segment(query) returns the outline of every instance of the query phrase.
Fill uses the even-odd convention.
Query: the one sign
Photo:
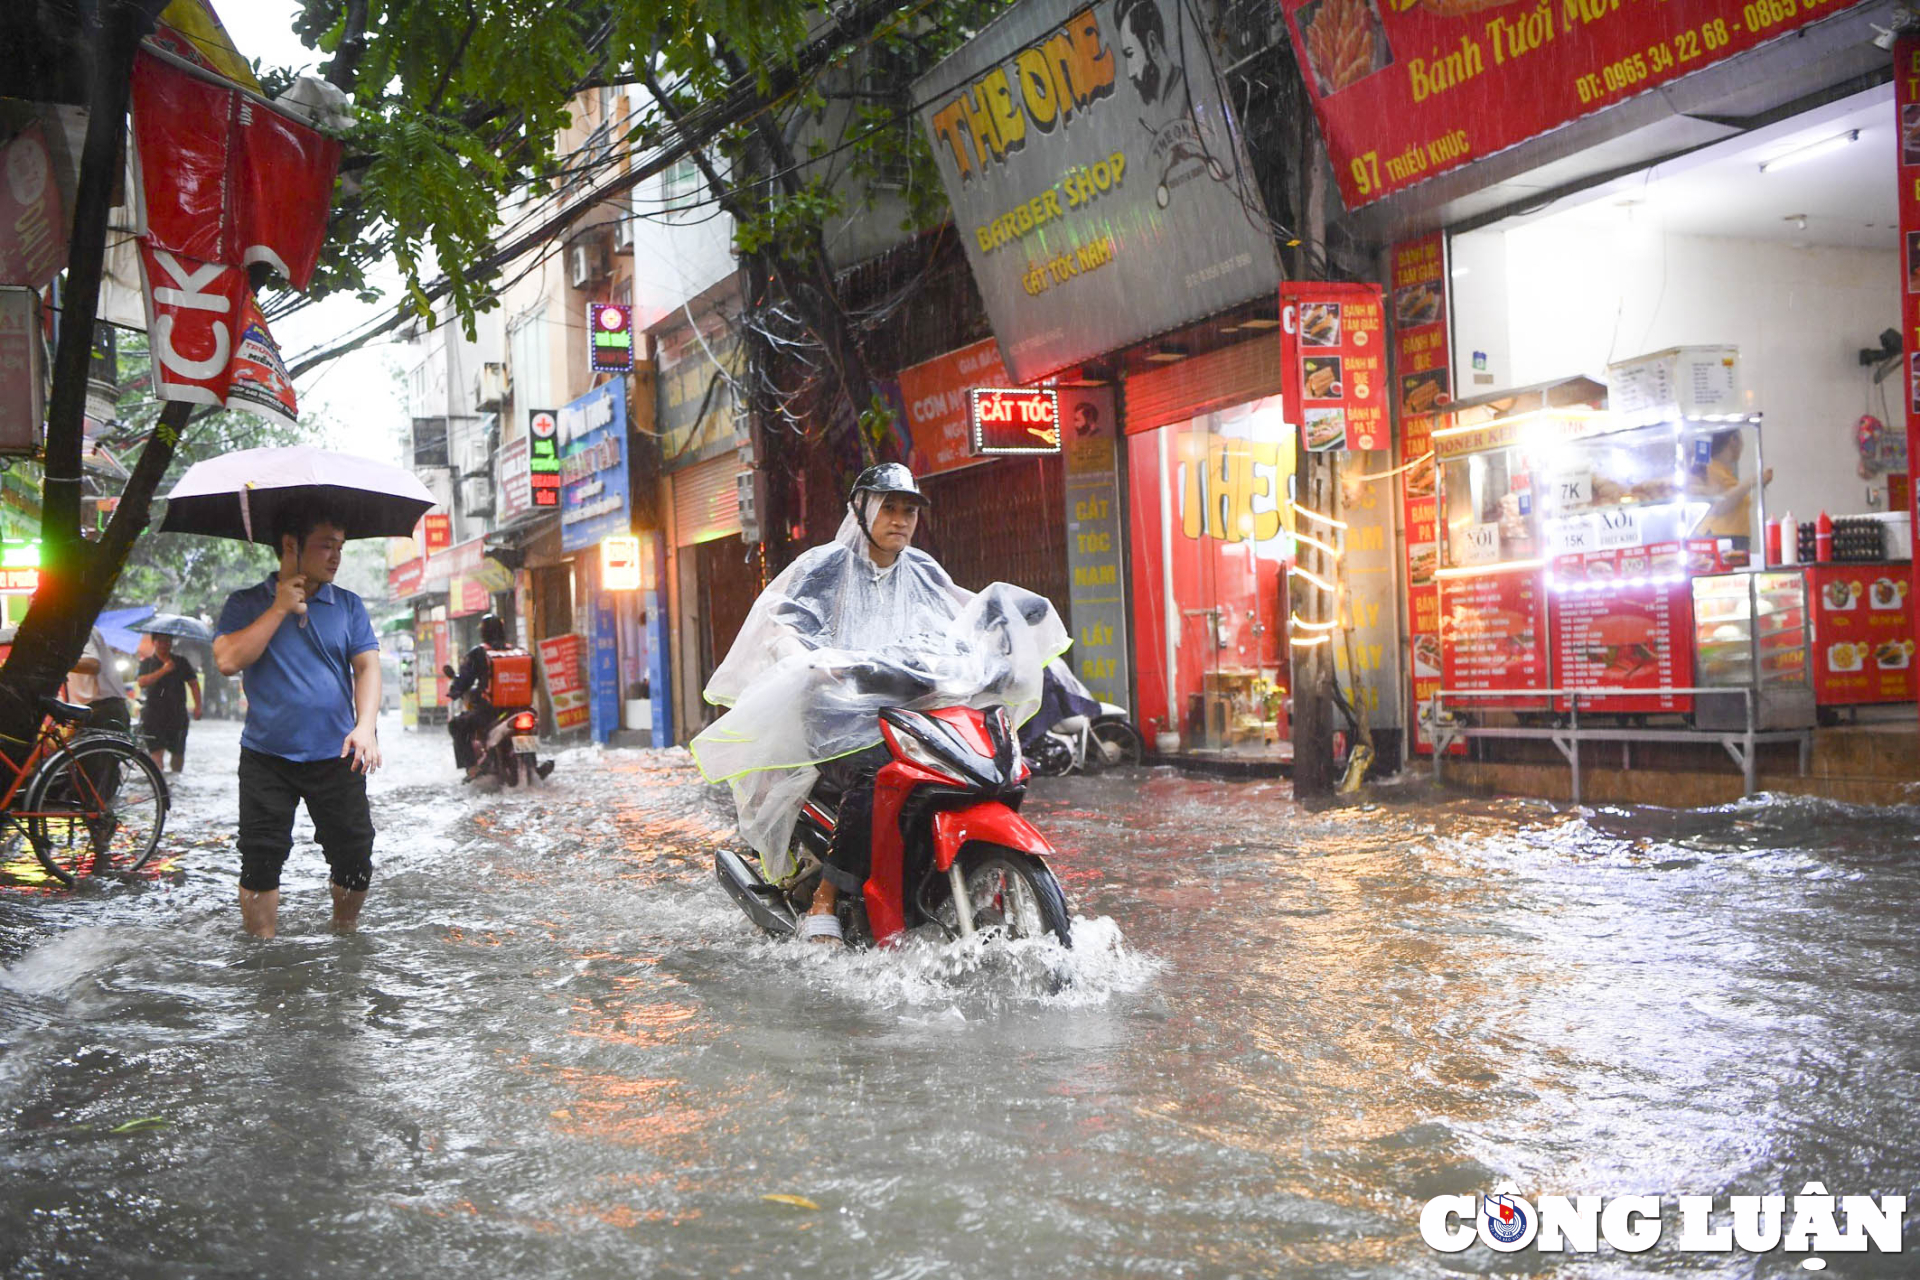
[[[922,121],[1012,381],[1020,384],[1270,292],[1280,281],[1274,240],[1235,120],[1221,97],[1208,34],[1192,6],[1172,0],[1023,0],[913,86]]]
[[[979,455],[1050,454],[1061,452],[1058,394],[1052,388],[976,388],[971,391],[969,416],[972,451]]]
[[[1352,210],[1705,68],[1852,6],[1850,1],[1758,0],[1743,6],[1726,0],[1666,0],[1659,4],[1622,4],[1607,0],[1576,0],[1536,5],[1362,0],[1281,0],[1344,200]]]
[[[1130,707],[1129,636],[1121,550],[1122,536],[1113,394],[1110,388],[1062,388],[1059,393],[1064,453],[1064,486],[1068,520],[1069,616],[1074,644],[1066,657],[1076,674],[1098,699]]]
[[[588,313],[591,369],[596,372],[627,372],[633,367],[634,339],[631,306],[605,303],[589,304]]]
[[[45,359],[39,320],[39,298],[33,289],[26,287],[0,287],[0,454],[32,454],[37,448],[45,411]]]
[[[628,533],[630,519],[626,440],[627,426],[625,379],[614,379],[572,401],[560,411],[558,433],[561,475],[561,550],[576,551],[592,547],[606,536]]]
[[[977,386],[1004,386],[1009,382],[995,341],[988,339],[904,369],[898,377],[911,439],[909,466],[922,478],[982,461],[971,451],[968,421],[970,390]]]
[[[638,537],[627,535],[605,537],[600,543],[601,585],[606,591],[626,591],[642,589],[641,545]]]
[[[1389,438],[1388,389],[1383,296],[1377,285],[1304,281],[1280,286],[1282,365],[1290,410],[1299,415],[1305,449],[1312,451],[1364,451],[1387,448]]]
[[[529,482],[532,505],[536,508],[557,508],[560,504],[561,478],[557,411],[544,409],[529,410]]]

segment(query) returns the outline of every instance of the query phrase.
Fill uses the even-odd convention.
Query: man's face
[[[309,532],[298,553],[296,572],[306,579],[310,588],[330,583],[339,569],[345,539],[343,528],[327,523],[322,523]]]
[[[163,635],[154,636],[154,654],[156,658],[164,662],[170,655],[171,649],[171,637]]]
[[[896,556],[909,546],[917,526],[920,504],[909,497],[898,494],[887,494],[871,519],[871,535],[876,545]]]
[[[1158,62],[1160,51],[1156,43],[1143,39],[1135,32],[1133,23],[1129,21],[1121,25],[1121,50],[1125,72],[1145,103],[1153,103],[1159,96],[1162,75]]]

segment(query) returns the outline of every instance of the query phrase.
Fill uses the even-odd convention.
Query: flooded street
[[[197,725],[167,842],[180,852],[155,878],[0,896],[0,1276],[1102,1276],[1801,1275],[1802,1254],[1679,1253],[1677,1216],[1646,1254],[1436,1254],[1420,1241],[1421,1205],[1511,1179],[1528,1195],[1788,1195],[1817,1180],[1834,1194],[1920,1194],[1920,814],[1807,801],[1758,801],[1711,812],[1585,811],[1385,789],[1371,805],[1307,815],[1280,782],[1228,782],[1161,771],[1043,782],[1028,803],[1078,915],[1071,957],[1037,942],[842,955],[761,942],[712,879],[711,849],[731,833],[730,808],[678,752],[565,752],[545,792],[480,795],[456,785],[444,735],[384,728],[390,766],[374,782],[378,869],[360,935],[330,934],[318,851],[296,846],[276,941],[241,937],[230,836],[237,725]],[[1913,1212],[1906,1255],[1826,1255],[1827,1275],[1920,1275]]]

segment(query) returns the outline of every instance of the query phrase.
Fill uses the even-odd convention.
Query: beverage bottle
[[[1815,558],[1817,562],[1831,562],[1833,553],[1833,523],[1827,512],[1822,510],[1815,523],[1816,535],[1816,547]]]
[[[1780,522],[1780,565],[1789,566],[1797,564],[1798,536],[1798,525],[1790,511],[1783,513]]]

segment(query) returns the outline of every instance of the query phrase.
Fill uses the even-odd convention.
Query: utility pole
[[[1335,558],[1308,541],[1296,542],[1296,565],[1303,570],[1303,590],[1292,594],[1305,621],[1318,625],[1293,630],[1300,642],[1291,648],[1293,679],[1293,782],[1295,799],[1308,800],[1333,797],[1339,777],[1334,754],[1333,637],[1338,615],[1340,570]],[[1296,529],[1329,546],[1335,545],[1338,469],[1334,453],[1301,450],[1296,480],[1296,504],[1309,514],[1296,513]],[[1317,136],[1308,129],[1300,160],[1303,216],[1299,234],[1308,245],[1325,245],[1325,189],[1320,177],[1324,164]]]

